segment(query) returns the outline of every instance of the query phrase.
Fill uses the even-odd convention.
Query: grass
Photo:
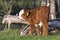
[[[60,40],[60,34],[51,35],[45,36],[47,37],[43,36],[38,35],[40,36],[36,35],[28,36],[30,35],[20,36],[18,34],[18,29],[10,29],[12,30],[7,31],[9,30],[1,31],[0,32],[0,40]]]

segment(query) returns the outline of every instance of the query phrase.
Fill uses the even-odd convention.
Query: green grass
[[[60,34],[51,35],[51,34],[45,37],[46,36],[39,36],[35,35],[29,36],[30,35],[20,36],[18,34],[18,29],[10,29],[12,30],[7,31],[9,30],[1,31],[0,32],[0,40],[60,40]]]

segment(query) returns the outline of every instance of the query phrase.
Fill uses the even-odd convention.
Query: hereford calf
[[[32,35],[33,33],[34,27],[36,27],[36,31],[39,36],[40,32],[40,26],[39,26],[42,22],[43,26],[43,35],[46,36],[48,35],[48,19],[49,11],[49,7],[45,6],[40,6],[42,7],[38,7],[35,9],[27,10],[23,9],[21,10],[19,15],[20,19],[24,20],[25,21],[29,22],[30,28],[29,34]]]

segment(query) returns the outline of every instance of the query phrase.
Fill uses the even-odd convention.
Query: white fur
[[[39,24],[35,24],[35,28],[36,27],[39,25],[41,28],[43,24],[42,23],[41,21]]]
[[[35,24],[35,27],[39,26],[37,25],[39,24]]]
[[[24,19],[20,16],[24,13],[24,9],[22,9],[19,13],[19,14],[20,19]]]
[[[41,28],[43,24],[42,23],[41,21],[39,24],[39,25]]]
[[[8,26],[9,28],[10,26],[10,24],[13,23],[21,23],[22,20],[20,20],[19,16],[15,15],[16,16],[12,15],[4,15],[4,17],[2,21],[3,25],[5,23],[6,24],[7,22]]]

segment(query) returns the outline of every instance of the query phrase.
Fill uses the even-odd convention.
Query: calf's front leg
[[[35,25],[30,25],[29,34],[30,35],[32,35],[33,34],[34,26]]]

